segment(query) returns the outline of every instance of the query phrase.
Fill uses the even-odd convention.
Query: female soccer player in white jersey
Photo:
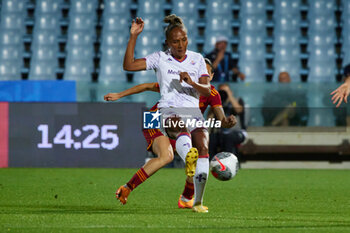
[[[186,108],[185,112],[189,114],[188,109],[191,107],[189,119],[198,119],[202,121],[203,117],[199,109],[199,95],[208,96],[211,94],[211,89],[204,59],[200,54],[187,50],[187,36],[186,29],[181,19],[173,14],[164,18],[164,22],[168,23],[165,33],[166,37],[166,43],[169,48],[166,52],[160,51],[156,52],[141,59],[134,59],[134,50],[138,35],[143,31],[144,23],[140,17],[131,23],[130,36],[124,58],[123,68],[128,71],[155,70],[160,90],[161,98],[158,105],[163,118],[174,122],[179,122],[179,116],[183,115],[183,108]],[[204,128],[196,128],[192,127],[184,128],[171,126],[170,128],[162,129],[163,133],[171,138],[176,138],[176,148],[177,152],[186,164],[186,175],[193,178],[194,183],[195,195],[193,210],[197,212],[208,212],[207,208],[203,207],[202,200],[209,169],[208,150],[208,131]],[[148,174],[145,166],[139,170],[128,184],[120,187],[117,191],[117,198],[125,205],[127,197],[132,190],[138,185],[143,182],[152,174]],[[166,157],[173,157],[173,150],[169,153],[162,156]],[[192,148],[192,140],[196,142],[197,148]]]
[[[147,170],[147,174],[152,174],[167,164],[171,162],[172,158],[170,155],[167,159],[163,159],[161,155],[169,153],[169,141],[168,137],[161,133],[159,129],[143,129],[143,133],[147,143],[147,150],[154,153],[157,157],[150,159],[158,162],[151,161],[152,167],[147,164],[142,168]],[[208,97],[201,96],[199,106],[202,113],[204,113],[208,106],[210,105],[217,119],[219,119],[222,123],[222,128],[231,128],[236,124],[236,120],[233,115],[226,117],[222,107],[221,99],[219,94],[216,90],[214,86],[211,85],[211,95]],[[147,91],[159,92],[159,84],[155,82],[153,83],[145,83],[137,85],[119,93],[110,93],[104,96],[105,101],[115,101],[121,98],[131,95]],[[189,177],[187,178],[183,192],[180,196],[178,202],[178,208],[192,208],[194,200],[193,198],[194,192],[193,178]],[[206,58],[205,60],[208,73],[211,81],[214,76],[212,62]],[[158,102],[148,111],[157,111]],[[176,141],[170,138],[171,145],[174,151]],[[196,142],[192,141],[193,145],[196,146]]]

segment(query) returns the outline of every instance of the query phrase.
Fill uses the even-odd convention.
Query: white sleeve
[[[203,76],[209,76],[206,66],[205,60],[204,60],[203,56],[200,56],[200,61],[199,65],[198,78],[202,77]]]
[[[151,69],[155,70],[158,69],[159,65],[160,53],[159,51],[146,56],[145,58],[146,62],[146,70],[153,70]]]

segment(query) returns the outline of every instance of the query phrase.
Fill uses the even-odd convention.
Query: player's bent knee
[[[160,156],[161,162],[162,160],[163,165],[166,165],[172,162],[174,158],[174,154],[170,152],[166,152],[168,153],[164,153]]]

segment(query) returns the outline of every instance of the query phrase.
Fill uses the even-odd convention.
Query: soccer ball
[[[231,179],[236,175],[239,166],[237,157],[233,154],[228,152],[220,152],[214,156],[210,162],[210,169],[213,176],[219,180],[224,181],[226,181]]]

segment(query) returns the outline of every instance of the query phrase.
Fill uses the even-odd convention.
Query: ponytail
[[[173,14],[169,15],[164,18],[164,22],[167,23],[168,23],[168,25],[165,29],[165,35],[167,39],[170,33],[174,28],[178,27],[185,31],[187,34],[187,30],[184,24],[182,19],[178,16],[174,15],[176,14]]]

